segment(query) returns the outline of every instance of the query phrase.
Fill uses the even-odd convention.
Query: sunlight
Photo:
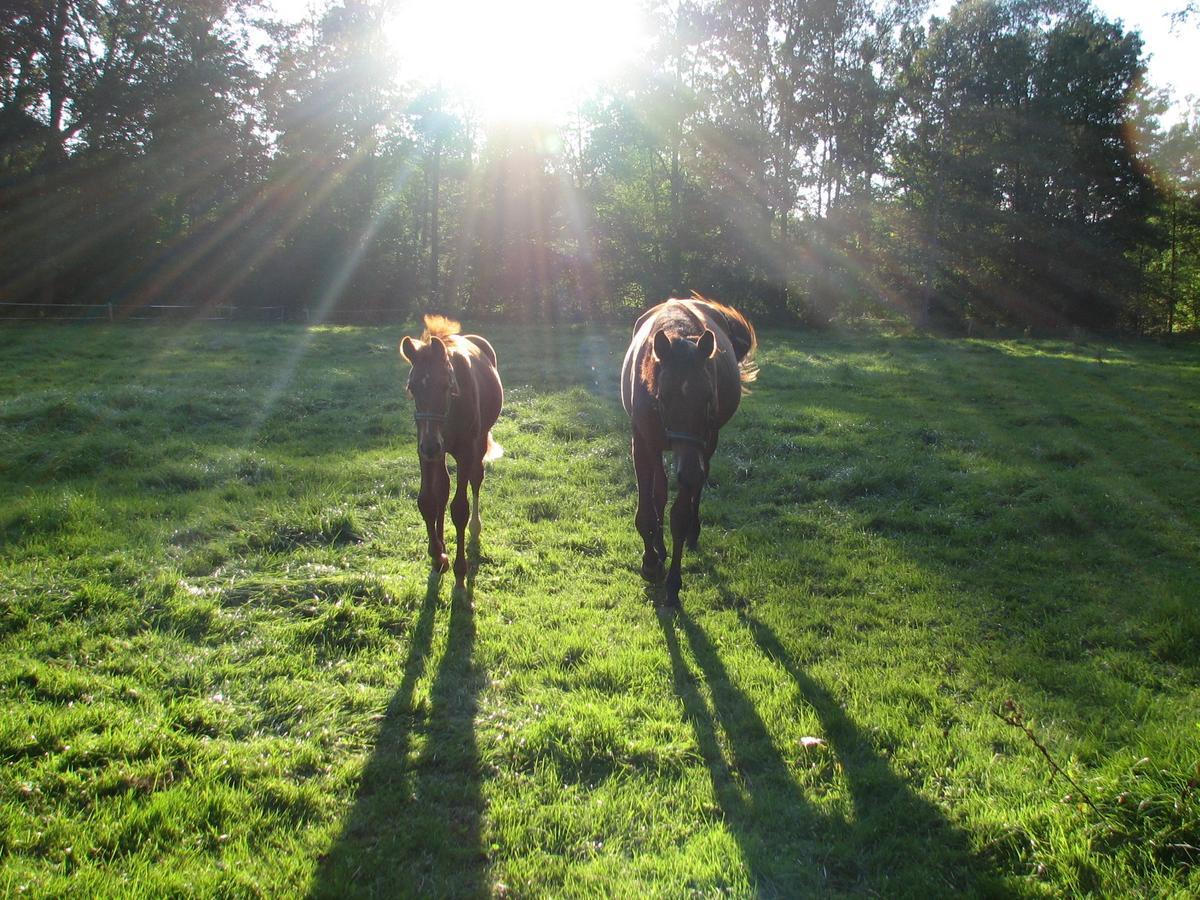
[[[387,30],[403,77],[438,85],[461,96],[485,121],[560,121],[575,105],[636,60],[644,48],[648,31],[636,0],[514,0],[500,4],[489,0],[448,0],[442,3],[412,2],[400,5]]]

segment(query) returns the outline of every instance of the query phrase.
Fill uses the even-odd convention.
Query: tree
[[[895,158],[894,174],[926,238],[916,257],[925,254],[923,317],[1052,327],[1072,323],[1100,329],[1114,328],[1137,275],[1124,261],[1126,250],[1134,245],[1153,194],[1125,137],[1142,68],[1140,39],[1073,3],[1030,5],[1010,0],[987,0],[957,5],[945,21],[933,19],[927,38],[917,40],[913,64],[902,80],[909,125]]]
[[[237,25],[240,7],[226,0],[142,3],[29,0],[0,18],[4,149],[0,156],[7,185],[0,202],[0,219],[8,236],[0,261],[0,282],[7,297],[80,300],[102,298],[153,276],[159,249],[204,220],[205,213],[245,185],[261,156],[250,107],[255,85],[244,33]]]

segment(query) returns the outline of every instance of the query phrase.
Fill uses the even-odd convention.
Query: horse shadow
[[[379,896],[482,896],[488,894],[487,859],[481,836],[483,806],[481,764],[473,726],[485,675],[473,662],[476,633],[473,609],[475,574],[479,556],[478,540],[469,543],[470,567],[465,591],[451,593],[446,642],[425,703],[415,692],[426,672],[432,652],[441,579],[431,576],[412,636],[401,682],[383,717],[372,754],[363,772],[353,807],[331,849],[321,857],[310,891],[310,897]]]
[[[914,792],[894,771],[842,708],[833,695],[797,665],[772,629],[743,610],[738,615],[758,650],[782,668],[794,683],[800,700],[816,711],[827,745],[829,774],[840,773],[851,797],[852,817],[822,810],[820,798],[807,796],[751,699],[732,681],[717,647],[701,625],[683,608],[658,608],[657,615],[669,656],[674,685],[705,761],[724,822],[740,849],[755,894],[765,896],[801,896],[818,894],[869,893],[886,896],[961,896],[988,892],[980,861],[972,856],[966,834],[952,824],[938,808]],[[699,671],[694,675],[685,661],[684,648],[688,649]]]

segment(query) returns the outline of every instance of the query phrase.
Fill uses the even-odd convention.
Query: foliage
[[[1194,118],[1164,130],[1145,72],[1140,38],[1077,0],[962,0],[942,18],[928,18],[919,0],[694,0],[650,3],[656,33],[640,69],[588,98],[566,124],[498,127],[475,120],[439,86],[400,83],[386,36],[395,8],[382,0],[329,0],[296,24],[279,22],[254,0],[141,3],[26,0],[0,17],[0,261],[0,302],[111,304],[127,314],[162,305],[270,307],[298,320],[392,320],[422,308],[526,320],[601,320],[693,288],[738,304],[762,320],[824,324],[870,317],[978,333],[1012,330],[1168,333],[1196,328],[1197,259]]]
[[[1197,893],[1200,631],[1197,363],[1195,347],[761,330],[761,378],[723,435],[704,502],[702,548],[686,560],[683,612],[660,613],[639,579],[628,430],[614,384],[626,329],[489,327],[508,390],[497,436],[508,452],[486,477],[472,603],[451,603],[448,584],[428,586],[414,441],[395,328],[115,328],[8,329],[0,347],[0,884],[3,894],[190,894],[679,895],[1063,896],[1159,896]],[[1037,746],[998,717],[1011,699],[1040,744],[1096,807],[1051,771]]]

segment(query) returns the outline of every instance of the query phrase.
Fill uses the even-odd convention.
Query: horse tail
[[[492,462],[501,458],[504,452],[504,448],[499,443],[494,440],[490,431],[487,433],[487,440],[485,452],[482,461],[485,462]]]

